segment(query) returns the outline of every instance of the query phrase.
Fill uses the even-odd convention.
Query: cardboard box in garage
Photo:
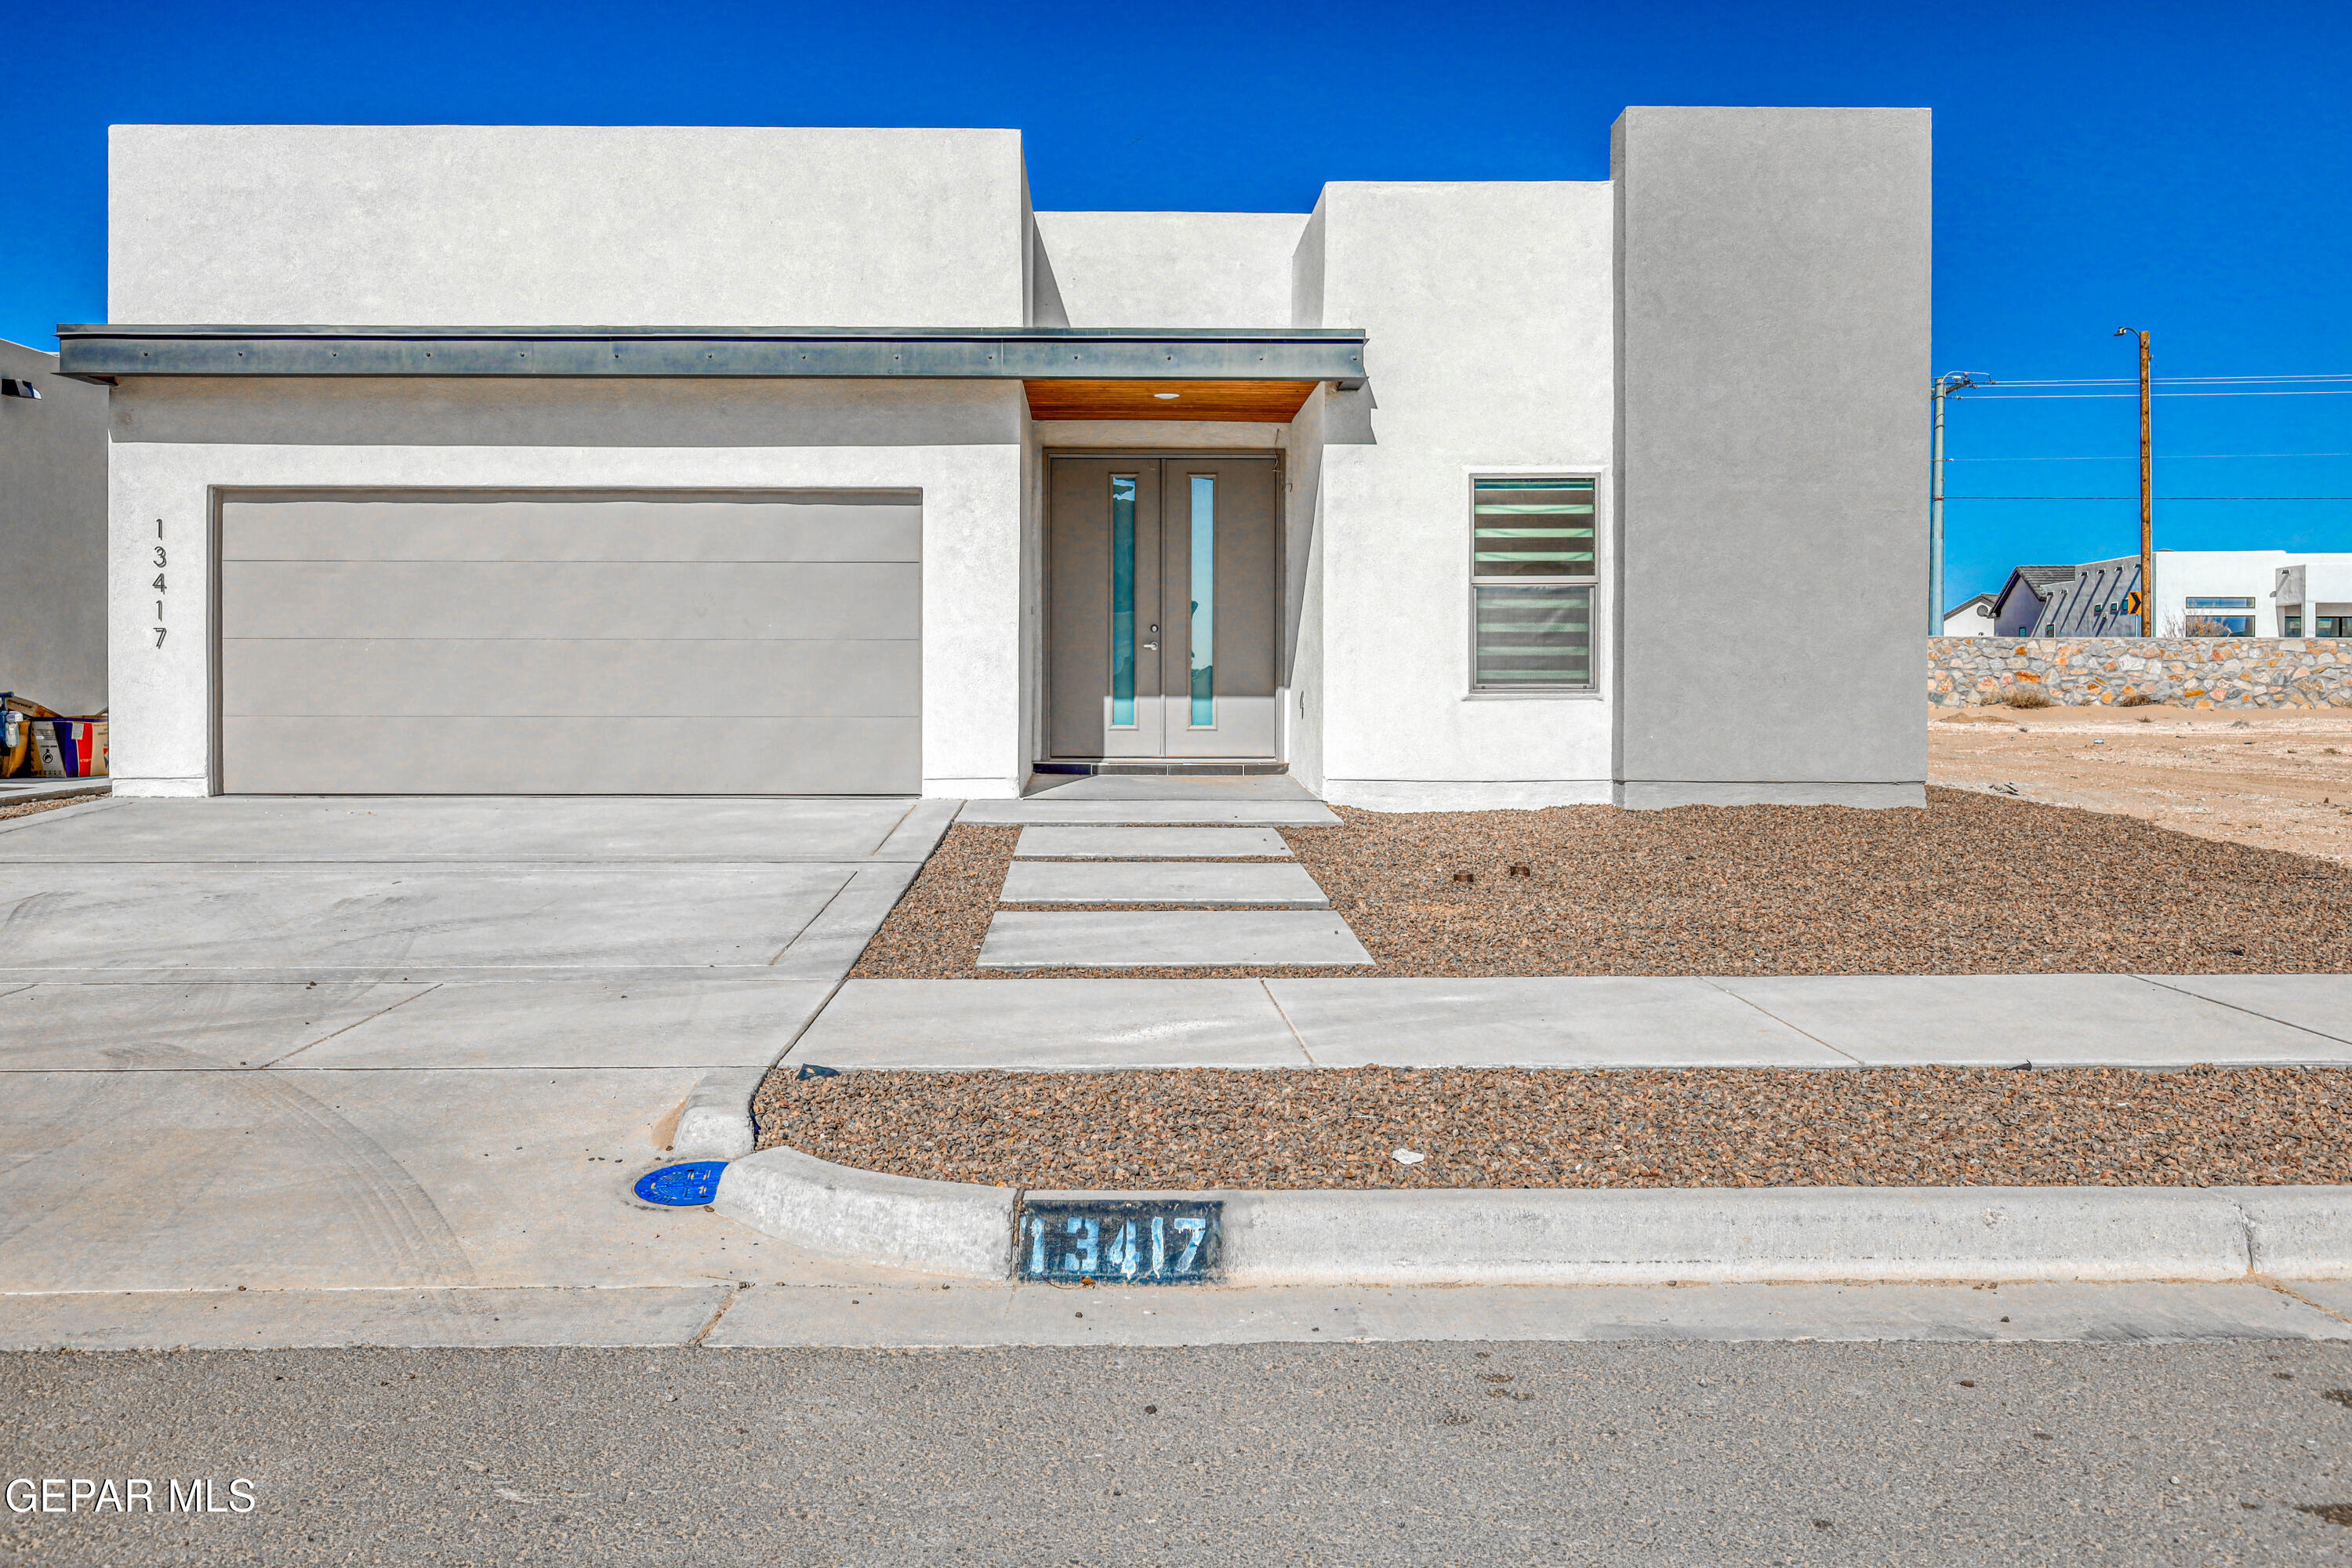
[[[108,773],[108,722],[103,718],[92,720],[54,719],[31,721],[34,748],[38,757],[40,776],[55,778],[104,777]]]

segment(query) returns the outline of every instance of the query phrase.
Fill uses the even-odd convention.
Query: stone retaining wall
[[[2059,705],[2114,704],[2127,695],[2142,692],[2160,702],[2197,708],[2282,708],[2352,707],[2352,639],[2284,638],[2053,638],[1927,637],[1927,695],[1930,705],[1960,707],[1995,700],[2014,685],[2039,685]]]

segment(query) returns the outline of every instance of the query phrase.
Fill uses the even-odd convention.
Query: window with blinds
[[[1501,692],[1592,689],[1593,605],[1598,574],[1596,480],[1587,478],[1475,479],[1472,548],[1474,689]]]

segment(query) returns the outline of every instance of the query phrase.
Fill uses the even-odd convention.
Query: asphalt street
[[[400,1350],[20,1354],[0,1358],[7,1478],[152,1481],[156,1512],[11,1512],[5,1536],[13,1561],[47,1564],[376,1563],[848,1564],[2288,1563],[2352,1560],[2352,1527],[2311,1510],[2352,1503],[2352,1345],[2275,1341],[2217,1344],[1430,1343],[936,1351],[761,1350]],[[164,1483],[210,1478],[213,1512],[169,1512]]]

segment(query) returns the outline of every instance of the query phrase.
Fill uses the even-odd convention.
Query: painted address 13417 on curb
[[[1149,1285],[1203,1283],[1216,1277],[1221,1257],[1222,1202],[1214,1200],[1074,1200],[1024,1201],[1015,1212],[1015,1278],[1022,1280]]]

